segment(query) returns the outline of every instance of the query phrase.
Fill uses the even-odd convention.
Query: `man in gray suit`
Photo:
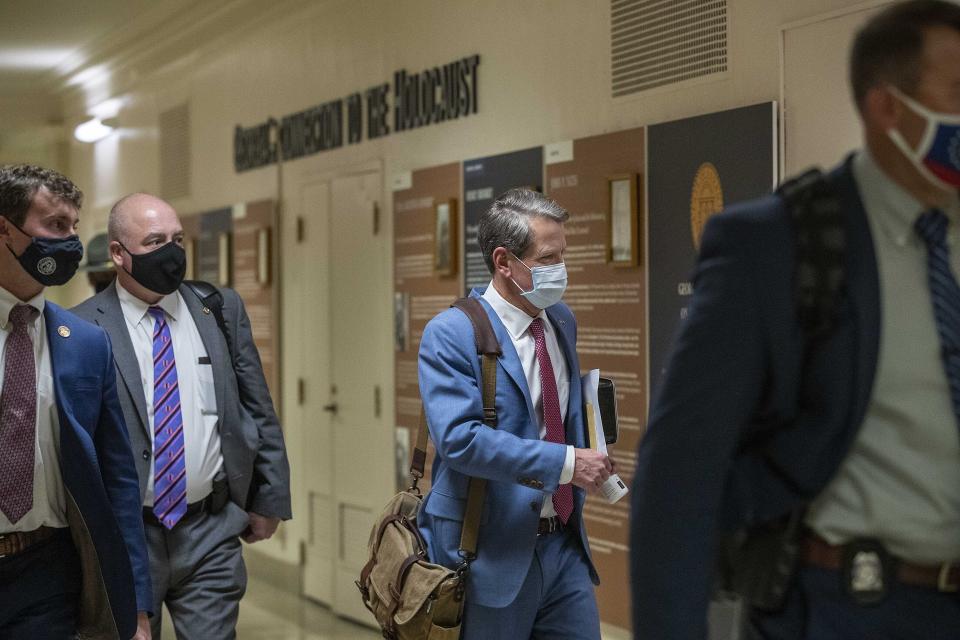
[[[114,284],[73,310],[80,316],[103,327],[111,338],[119,380],[119,395],[137,463],[154,590],[153,636],[160,638],[160,605],[167,604],[178,638],[202,640],[234,638],[240,600],[247,586],[240,539],[251,543],[271,537],[280,521],[291,517],[288,464],[282,432],[272,404],[243,302],[233,290],[221,289],[226,331],[221,331],[215,314],[183,280],[186,266],[182,227],[174,209],[160,198],[138,193],[123,198],[111,209],[108,227],[109,249],[118,276]]]

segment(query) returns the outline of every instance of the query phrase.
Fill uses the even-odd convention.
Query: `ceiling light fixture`
[[[74,136],[79,142],[90,143],[96,142],[110,135],[116,127],[117,123],[116,118],[106,118],[101,120],[100,118],[91,118],[77,126],[74,131]]]

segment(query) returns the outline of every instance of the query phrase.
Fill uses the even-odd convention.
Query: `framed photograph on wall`
[[[634,267],[639,264],[639,246],[638,178],[637,174],[623,174],[608,177],[609,230],[607,262],[614,266]]]
[[[457,254],[457,240],[459,232],[457,213],[457,199],[450,199],[443,202],[437,203],[435,207],[435,237],[434,260],[434,272],[440,276],[456,276]]]

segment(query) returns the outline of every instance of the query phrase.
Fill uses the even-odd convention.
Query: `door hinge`
[[[374,418],[381,418],[381,389],[379,385],[374,385]]]
[[[380,228],[380,210],[378,202],[374,201],[373,204],[373,235],[378,235]]]
[[[305,405],[305,381],[302,377],[297,379],[297,401],[300,406]]]
[[[305,222],[303,216],[298,216],[296,219],[296,239],[297,243],[303,243],[305,236]]]

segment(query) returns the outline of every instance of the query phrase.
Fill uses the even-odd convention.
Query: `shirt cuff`
[[[567,444],[566,456],[563,468],[561,472],[558,484],[562,485],[570,483],[573,477],[575,468],[575,451],[573,446]]]

